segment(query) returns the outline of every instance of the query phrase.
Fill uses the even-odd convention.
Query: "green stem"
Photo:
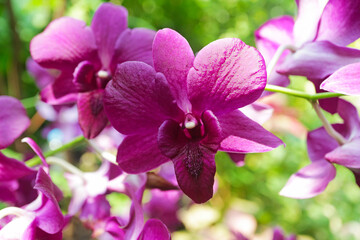
[[[40,96],[36,95],[35,96],[27,98],[21,100],[21,102],[23,105],[25,109],[31,108],[35,107],[36,104],[39,99],[39,97]]]
[[[54,150],[49,151],[44,153],[45,158],[56,154],[69,149],[77,146],[86,141],[86,138],[83,136],[79,136],[71,141],[71,142],[65,144],[58,148]],[[27,161],[26,160],[26,165],[30,167],[32,167],[41,164],[41,161],[39,157],[37,156],[33,158]]]
[[[300,91],[287,88],[274,85],[267,84],[265,88],[266,91],[272,92],[276,92],[285,94],[289,95],[306,99],[310,101],[315,101],[319,99],[323,99],[337,97],[344,96],[343,94],[337,93],[328,92],[312,94],[307,93]]]

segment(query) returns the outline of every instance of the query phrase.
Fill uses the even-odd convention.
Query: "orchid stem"
[[[54,157],[50,157],[47,159],[47,163],[55,165],[54,164],[59,166],[68,172],[81,177],[84,178],[84,176],[83,172],[73,165],[60,158]]]
[[[332,125],[328,122],[321,109],[320,106],[317,101],[312,101],[311,103],[315,111],[322,123],[327,133],[339,143],[339,145],[342,145],[346,143],[346,139],[332,127]]]
[[[44,153],[45,158],[56,154],[64,151],[75,147],[81,144],[86,140],[84,136],[79,136],[71,141],[71,142],[65,144],[58,148],[54,150],[49,151]],[[37,156],[31,159],[27,161],[26,160],[26,165],[30,167],[32,167],[41,164],[41,161],[39,157]]]
[[[337,97],[344,96],[343,94],[330,92],[325,92],[321,93],[311,94],[296,90],[278,86],[274,85],[267,84],[265,88],[266,91],[273,92],[282,93],[288,95],[302,98],[306,99],[310,101],[315,101],[319,99],[323,99]]]
[[[295,46],[287,44],[283,45],[280,45],[276,51],[270,62],[267,67],[267,76],[269,77],[273,71],[275,67],[281,56],[285,50],[289,50],[293,52],[295,52],[297,50]]]
[[[100,158],[103,158],[108,161],[116,165],[118,165],[118,163],[116,161],[116,155],[113,154],[109,152],[103,151],[98,147],[97,148],[96,144],[90,141],[87,141],[90,147],[98,154]]]

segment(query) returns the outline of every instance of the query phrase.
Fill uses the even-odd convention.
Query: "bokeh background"
[[[342,167],[337,167],[337,176],[329,185],[324,193],[311,199],[301,200],[290,199],[278,195],[288,178],[299,169],[309,163],[306,148],[306,131],[322,126],[308,103],[302,99],[276,94],[261,101],[274,106],[274,115],[264,126],[285,141],[286,146],[264,154],[251,154],[246,157],[246,166],[236,167],[226,154],[220,153],[216,156],[218,189],[213,199],[202,205],[196,205],[179,210],[179,215],[185,225],[173,234],[173,240],[188,239],[228,239],[226,219],[230,211],[239,211],[253,215],[257,223],[256,233],[263,234],[278,225],[288,233],[298,234],[300,239],[333,240],[337,239],[348,240],[360,239],[360,190],[355,183],[351,172]],[[254,46],[254,31],[262,24],[271,18],[282,15],[296,15],[296,3],[292,0],[125,0],[110,1],[125,6],[129,12],[129,27],[149,27],[155,30],[167,27],[175,29],[187,39],[195,52],[216,39],[227,37],[238,37],[249,45]],[[0,0],[0,95],[9,95],[22,99],[29,99],[25,102],[29,116],[33,118],[33,129],[26,132],[46,147],[47,142],[42,140],[40,132],[49,123],[42,121],[34,127],[39,117],[36,113],[33,102],[38,90],[33,79],[26,70],[26,61],[29,57],[29,42],[33,37],[44,29],[51,20],[63,16],[69,16],[86,21],[89,24],[96,9],[104,1],[96,0]],[[292,78],[290,87],[311,92],[312,85],[302,78]],[[108,197],[115,209],[121,209],[122,205],[127,206],[127,199],[120,196],[112,195]],[[99,162],[91,156],[81,158],[80,167],[90,170]],[[53,173],[56,182],[65,190],[65,195],[69,200],[70,194],[60,171]],[[326,115],[333,122],[339,121],[339,117]],[[16,144],[11,147],[18,151],[26,151]],[[71,231],[78,231],[83,228],[76,228]],[[71,154],[78,157],[81,153]]]

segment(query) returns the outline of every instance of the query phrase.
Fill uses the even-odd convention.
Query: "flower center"
[[[194,140],[200,140],[204,135],[204,128],[202,122],[191,113],[187,113],[185,116],[185,118],[182,125],[183,129],[184,132],[187,137]]]
[[[97,87],[101,89],[104,89],[106,85],[111,79],[112,77],[111,72],[110,72],[106,70],[100,70],[96,73],[97,79]]]
[[[197,119],[190,113],[186,114],[184,122],[184,127],[187,129],[192,129],[196,127],[199,123]]]

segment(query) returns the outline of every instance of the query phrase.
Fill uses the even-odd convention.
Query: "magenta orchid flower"
[[[283,143],[279,139],[245,116],[237,109],[255,101],[262,93],[266,84],[266,72],[263,58],[255,49],[246,45],[240,39],[224,39],[213,42],[201,50],[195,58],[187,41],[178,33],[170,29],[163,29],[156,34],[153,45],[154,68],[142,62],[128,62],[120,65],[113,79],[106,87],[104,100],[106,113],[115,129],[124,134],[128,135],[118,148],[117,161],[119,165],[125,172],[134,173],[144,172],[153,169],[170,160],[173,162],[178,183],[183,192],[198,203],[205,202],[211,198],[213,194],[214,175],[216,170],[214,158],[215,154],[218,150],[237,153],[262,152],[271,150]]]
[[[37,190],[38,194],[37,198],[30,203],[20,208],[18,207],[10,207],[0,210],[0,219],[4,217],[14,215],[15,217],[8,219],[5,225],[0,227],[0,239],[27,239],[32,240],[41,239],[58,240],[62,239],[62,230],[64,226],[64,218],[57,202],[62,198],[62,193],[52,181],[49,175],[49,167],[45,160],[44,156],[36,143],[31,138],[24,138],[22,141],[27,143],[41,159],[43,162],[44,166],[41,166],[37,172],[34,189]],[[7,172],[7,175],[20,177],[28,175],[34,172],[34,171],[21,162],[14,160],[3,165],[3,161],[1,167],[5,170],[12,170],[11,172]]]
[[[310,198],[319,194],[325,190],[329,182],[335,178],[336,170],[333,164],[335,163],[347,167],[354,173],[357,184],[360,186],[360,148],[358,147],[360,142],[360,120],[356,108],[351,104],[343,100],[339,100],[338,107],[338,113],[345,122],[342,124],[334,124],[333,127],[336,131],[342,135],[346,141],[345,143],[341,145],[327,133],[323,127],[309,132],[307,142],[309,158],[311,159],[311,164],[303,168],[296,173],[292,175],[287,183],[281,191],[280,195],[293,198]]]
[[[112,77],[118,64],[130,60],[143,61],[152,65],[151,47],[155,31],[139,28],[129,30],[127,26],[127,10],[123,7],[114,5],[110,3],[103,3],[98,9],[95,14],[90,27],[81,21],[67,17],[60,18],[51,22],[44,32],[38,35],[31,41],[30,48],[32,58],[43,67],[61,71],[54,82],[43,89],[41,95],[43,100],[51,104],[62,104],[77,101],[79,113],[79,122],[85,137],[90,138],[96,137],[108,123],[103,107],[103,92],[106,84]]]
[[[10,207],[0,210],[0,218],[11,215],[16,215],[6,225],[1,227],[0,232],[0,239],[27,239],[32,240],[41,239],[58,240],[62,239],[62,231],[64,223],[64,218],[59,207],[58,202],[62,196],[59,189],[53,184],[48,174],[44,170],[43,168],[40,168],[37,175],[34,188],[38,191],[38,197],[31,203],[21,208]]]
[[[332,0],[326,1],[296,0],[298,8],[298,15],[295,21],[289,16],[284,16],[272,19],[267,22],[258,29],[255,34],[256,38],[256,43],[268,64],[278,48],[287,46],[291,49],[284,52],[275,67],[276,71],[272,71],[270,78],[274,83],[279,82],[284,82],[284,77],[290,75],[298,75],[305,76],[314,83],[317,91],[321,93],[320,85],[323,80],[340,68],[346,65],[360,61],[360,51],[355,49],[345,47],[360,37],[360,16],[357,11],[360,7],[360,2],[356,0]],[[326,110],[332,113],[336,112],[336,108],[337,98],[320,100],[321,106]]]

